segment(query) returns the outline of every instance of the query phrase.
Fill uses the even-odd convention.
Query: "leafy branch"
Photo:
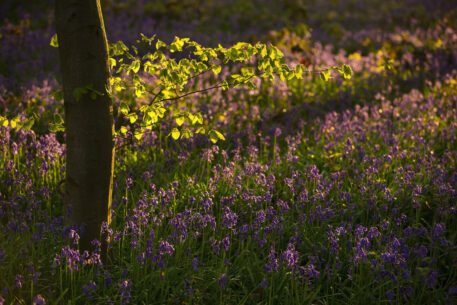
[[[154,36],[149,38],[141,33],[141,39],[137,40],[137,45],[132,45],[133,55],[127,46],[121,41],[111,45],[109,63],[112,74],[110,81],[110,87],[106,89],[109,95],[116,96],[122,101],[119,106],[118,113],[123,122],[116,132],[117,135],[127,133],[126,123],[135,129],[131,133],[135,138],[140,139],[146,130],[153,126],[163,119],[166,112],[170,111],[170,104],[164,105],[168,101],[175,101],[191,95],[218,89],[226,90],[240,86],[246,86],[250,89],[256,89],[252,80],[260,78],[272,81],[278,76],[281,80],[302,79],[306,73],[318,73],[323,81],[329,81],[332,77],[332,71],[337,71],[343,78],[348,79],[352,76],[352,68],[347,65],[337,66],[313,71],[300,64],[291,69],[284,61],[284,54],[276,47],[270,44],[263,44],[259,43],[252,45],[248,43],[240,42],[229,48],[225,48],[220,45],[215,48],[206,48],[188,38],[174,38],[173,42],[167,44]],[[189,125],[197,128],[196,133],[207,133],[212,141],[223,140],[224,136],[220,132],[203,128],[203,120],[200,113],[184,112],[173,116],[179,128],[187,121]],[[186,89],[191,81],[210,71],[219,79],[216,83],[205,88],[190,90]],[[174,139],[193,137],[193,133],[187,128],[180,130],[175,127],[168,134]],[[222,66],[241,64],[238,73],[226,73],[221,77]],[[150,99],[149,103],[141,105],[138,109],[130,109],[129,105],[124,101],[129,98],[138,106],[138,99]],[[171,54],[182,54],[187,51],[188,56],[177,61]],[[148,46],[145,54],[141,56],[138,46]],[[142,114],[141,124],[136,123],[140,114]],[[155,88],[150,89],[152,83]],[[52,44],[57,44],[53,39]]]

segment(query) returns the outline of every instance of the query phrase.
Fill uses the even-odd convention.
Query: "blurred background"
[[[387,34],[407,30],[431,28],[446,17],[447,22],[457,23],[455,10],[457,2],[449,0],[254,0],[211,0],[207,1],[191,0],[101,0],[109,42],[121,40],[128,45],[139,37],[140,32],[150,36],[155,34],[164,41],[171,41],[174,36],[188,37],[206,46],[229,45],[239,41],[255,42],[260,41],[270,41],[295,53],[308,51],[310,41],[319,42],[323,45],[331,44],[334,52],[343,49],[350,53],[360,49],[364,54],[381,46]],[[0,5],[0,86],[1,90],[22,90],[38,84],[37,82],[51,82],[57,66],[56,51],[49,47],[49,40],[54,32],[53,1],[49,0],[1,0]]]

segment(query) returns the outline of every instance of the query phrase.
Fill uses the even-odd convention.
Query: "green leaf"
[[[242,75],[248,77],[254,75],[254,69],[251,67],[242,67],[241,70]]]
[[[216,75],[218,75],[219,74],[221,70],[221,66],[219,65],[213,65],[211,68],[213,73]]]
[[[223,81],[221,84],[221,86],[224,91],[229,89],[229,85],[227,81]]]
[[[303,65],[299,64],[295,67],[295,69],[294,74],[295,72],[295,76],[297,79],[301,79],[303,78],[303,74],[304,68],[303,70]]]
[[[54,34],[51,39],[50,42],[50,46],[57,48],[59,47],[58,43],[58,39],[57,34]]]
[[[115,83],[114,86],[114,91],[119,92],[127,88],[126,87],[124,84],[120,83]]]
[[[126,116],[128,117],[131,124],[135,123],[138,117],[136,113],[131,113]]]
[[[349,65],[345,64],[344,64],[342,68],[342,71],[344,79],[350,79],[352,77],[353,73],[352,69]]]
[[[127,115],[129,111],[129,106],[125,103],[121,103],[119,107],[119,113],[120,111],[123,115]]]
[[[140,83],[135,83],[135,93],[136,97],[140,98],[145,92],[146,91],[144,85],[143,85]]]
[[[156,107],[156,113],[159,118],[163,118],[166,111],[166,109],[162,107],[158,107],[157,109]]]
[[[50,123],[49,126],[49,131],[52,132],[56,132],[63,131],[61,132],[65,131],[65,128],[64,127],[60,125],[56,125],[52,123]]]
[[[138,60],[136,60],[132,62],[129,68],[129,70],[134,71],[132,72],[137,73],[139,71],[140,67],[140,61]]]
[[[206,134],[206,130],[202,127],[199,127],[196,131],[197,134]]]
[[[184,123],[185,119],[185,118],[184,116],[180,116],[175,119],[178,126],[180,126]]]
[[[208,69],[207,65],[203,64],[205,63],[199,62],[197,66],[198,68],[198,72],[203,72],[207,70],[208,70]]]
[[[142,33],[140,33],[141,41],[146,42],[148,45],[152,45],[151,44],[154,39],[156,35],[154,35],[150,38],[149,38]]]
[[[114,58],[110,57],[109,60],[109,65],[110,69],[113,69],[116,65],[116,60]]]
[[[328,69],[326,69],[320,73],[320,77],[323,81],[327,82],[331,77],[330,70]]]
[[[250,81],[246,82],[247,87],[251,90],[255,89],[256,87],[254,83]]]
[[[225,138],[219,131],[215,130],[211,130],[209,133],[210,139],[213,143],[216,143],[219,139],[221,140],[225,140]]]
[[[129,50],[128,47],[121,41],[119,41],[110,45],[109,50],[110,56],[118,56],[122,55]]]
[[[8,119],[0,116],[0,126],[7,127],[9,122],[8,123]]]
[[[164,42],[159,39],[158,39],[156,43],[156,48],[157,50],[161,48],[162,47],[166,47],[166,44]]]
[[[179,139],[180,135],[180,131],[176,128],[173,128],[169,135],[171,135],[174,140],[175,140]]]
[[[268,54],[267,48],[265,44],[264,46],[263,44],[260,54],[262,58],[266,57]]]
[[[177,37],[176,36],[174,40],[168,47],[168,48],[173,54],[173,52],[182,51],[183,45],[184,47],[184,41]]]
[[[22,129],[27,130],[31,130],[32,126],[34,125],[35,121],[34,119],[30,119],[26,121],[22,124]]]
[[[64,119],[58,114],[54,114],[54,121],[49,124],[49,129],[52,133],[53,132],[65,131],[64,124]],[[14,121],[12,120],[10,123],[11,123]],[[12,125],[10,126],[14,128]]]
[[[14,130],[17,126],[17,121],[14,119],[13,119],[9,121],[11,128],[14,128]]]
[[[140,140],[142,137],[144,133],[145,132],[138,132],[134,134],[134,137],[138,140]]]
[[[182,132],[181,138],[182,137],[184,139],[193,137],[193,133],[188,129],[184,129]]]
[[[191,123],[193,125],[197,123],[203,124],[203,119],[201,113],[191,114],[193,113],[187,113],[189,120]]]
[[[64,124],[64,120],[61,115],[56,113],[55,115],[54,113],[54,123],[59,125],[63,125]]]
[[[64,97],[63,90],[59,89],[57,90],[52,92],[51,95],[56,101],[60,101],[63,100]]]

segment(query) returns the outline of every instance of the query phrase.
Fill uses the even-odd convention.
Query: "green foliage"
[[[54,34],[51,39],[50,42],[50,46],[57,48],[58,48],[58,39],[57,34]]]
[[[20,120],[22,119],[18,116],[17,116],[9,120],[7,118],[0,115],[0,127],[5,127],[9,126],[14,129],[17,130],[22,129],[27,130],[31,130],[32,126],[35,124],[35,120],[33,116],[25,120]]]
[[[228,90],[242,85],[250,90],[256,89],[253,79],[262,79],[266,81],[272,81],[278,76],[282,81],[301,80],[306,73],[318,72],[322,80],[326,82],[332,78],[330,70],[336,70],[345,79],[350,79],[352,75],[352,68],[346,64],[340,67],[336,66],[318,71],[312,71],[300,63],[293,68],[284,63],[284,54],[277,47],[271,44],[258,43],[254,45],[244,42],[239,42],[229,48],[225,48],[220,45],[215,48],[207,48],[188,38],[175,37],[171,43],[167,44],[154,36],[148,38],[142,33],[134,46],[128,47],[121,41],[111,44],[109,48],[109,66],[112,73],[110,80],[110,86],[107,91],[111,96],[117,96],[122,100],[126,92],[133,92],[133,99],[150,101],[140,105],[139,101],[134,101],[135,107],[130,108],[127,103],[121,102],[117,114],[125,118],[124,124],[117,126],[116,135],[125,135],[129,133],[126,124],[130,125],[132,134],[136,139],[140,140],[145,131],[161,121],[171,109],[165,105],[165,101],[176,101],[189,95],[216,89]],[[169,113],[174,118],[178,127],[183,127],[187,121],[189,127],[194,128],[196,134],[207,134],[212,142],[226,139],[220,132],[203,127],[202,115],[197,112],[188,111],[177,114]],[[198,77],[211,71],[215,78],[209,87],[192,91],[191,83]],[[93,99],[104,94],[89,86],[74,89],[73,96],[78,102],[86,93]],[[173,139],[186,138],[192,137],[194,133],[187,127],[181,130],[174,128],[169,134]],[[64,131],[63,122],[58,119],[50,124],[50,131]],[[50,46],[58,47],[57,34],[51,38]],[[229,73],[221,73],[223,67],[234,67],[238,69],[231,69]]]
[[[53,122],[49,124],[49,130],[52,132],[56,132],[63,131],[65,130],[64,125],[64,119],[58,114],[54,114],[54,120]]]
[[[176,101],[189,95],[216,89],[228,90],[242,85],[250,90],[255,90],[254,79],[262,79],[266,81],[271,81],[278,77],[283,81],[297,79],[303,79],[304,74],[313,72],[303,65],[299,64],[292,68],[285,64],[284,55],[275,45],[259,43],[253,45],[242,41],[229,48],[225,48],[220,45],[215,48],[207,48],[188,38],[175,37],[171,43],[167,44],[154,36],[149,38],[142,34],[140,38],[131,48],[133,52],[122,42],[113,43],[110,47],[110,58],[109,62],[111,69],[117,68],[110,80],[111,89],[110,93],[117,96],[121,99],[128,92],[134,92],[134,98],[148,101],[137,108],[130,110],[125,103],[121,103],[118,113],[128,119],[122,121],[130,123],[134,136],[140,139],[138,135],[143,133],[152,126],[160,121],[171,108],[164,105],[166,101]],[[193,133],[187,128],[179,130],[182,126],[194,127],[196,133],[207,133],[213,143],[226,139],[219,131],[202,128],[203,122],[201,114],[197,112],[185,111],[177,114],[169,113],[175,120],[179,128],[173,128],[168,134],[174,139],[193,137]],[[346,80],[352,76],[352,70],[347,64],[340,67],[333,67],[321,70],[321,78],[327,82],[331,77],[331,69],[337,70]],[[200,76],[211,71],[215,77],[209,87],[201,89],[192,89],[192,82]],[[119,125],[117,133],[123,134],[127,133],[127,129]],[[231,71],[222,73],[223,67],[233,68],[223,71]],[[139,104],[138,100],[132,104]]]

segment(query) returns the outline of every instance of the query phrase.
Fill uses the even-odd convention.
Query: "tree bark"
[[[100,226],[103,221],[110,223],[114,159],[114,133],[112,100],[108,93],[109,83],[108,46],[100,4],[100,0],[55,0],[55,15],[64,97],[66,140],[66,160],[65,201],[70,211],[69,224],[85,227],[80,237],[80,250],[89,250],[91,241],[95,239],[100,240]]]

